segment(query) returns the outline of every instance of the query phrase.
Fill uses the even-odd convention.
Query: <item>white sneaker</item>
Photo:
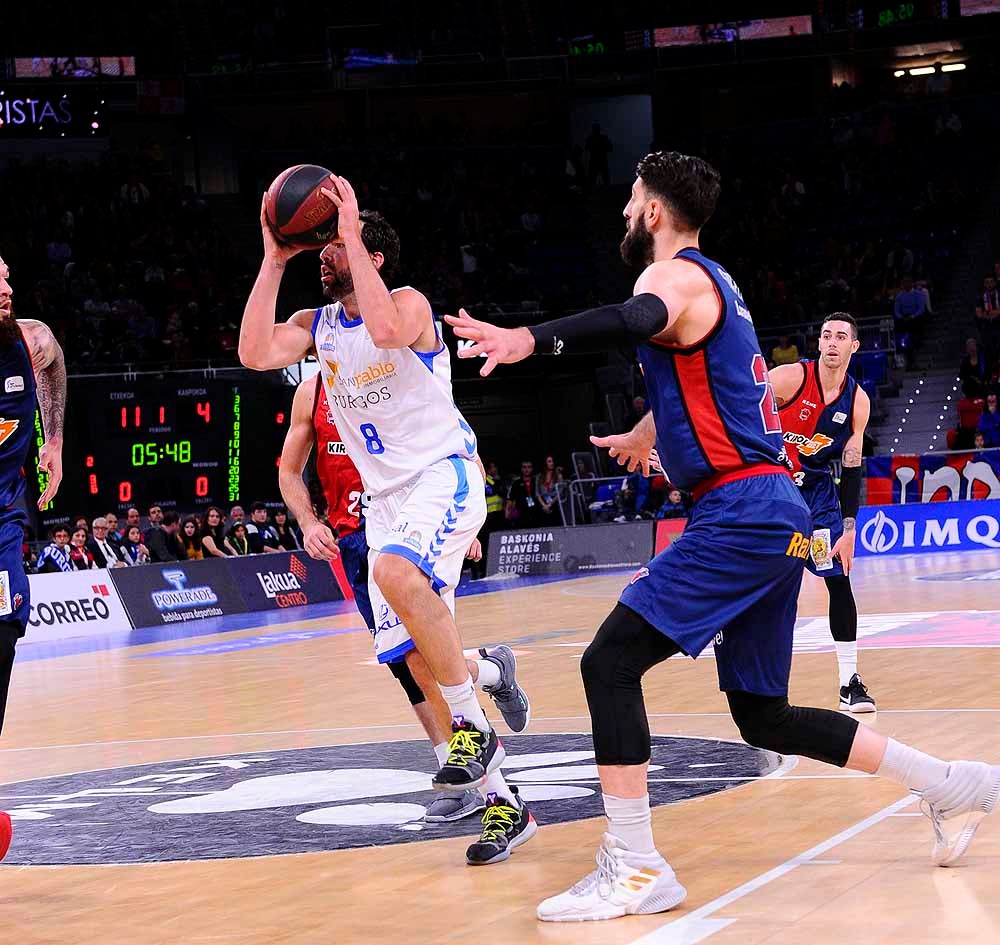
[[[944,781],[921,793],[921,811],[930,818],[935,835],[935,843],[932,853],[932,862],[941,867],[953,866],[967,850],[981,821],[994,809],[1000,796],[1000,766],[991,766],[981,762],[957,761],[949,764],[948,773]],[[967,815],[959,831],[951,837],[946,836],[940,822],[962,815]]]
[[[667,911],[676,907],[686,898],[686,889],[677,881],[673,870],[659,853],[642,855],[630,852],[623,840],[606,833],[596,856],[598,868],[564,893],[545,900],[537,907],[537,917],[544,921],[581,921],[610,919],[632,914],[649,914]]]

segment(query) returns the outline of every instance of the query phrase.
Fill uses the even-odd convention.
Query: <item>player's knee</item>
[[[405,660],[400,660],[388,664],[389,671],[400,683],[411,705],[415,706],[426,701],[425,693],[415,679]]]
[[[731,714],[745,743],[755,747],[780,752],[786,751],[787,742],[785,730],[791,717],[791,707],[786,697],[771,697],[742,692],[726,692]]]
[[[384,552],[377,557],[372,570],[372,577],[377,585],[388,599],[392,600],[396,595],[419,585],[426,585],[427,579],[413,563],[399,555]]]
[[[636,689],[640,687],[642,675],[648,667],[641,655],[632,653],[636,632],[636,626],[645,621],[627,608],[618,604],[602,624],[590,645],[586,649],[581,660],[581,674],[588,695],[598,695],[611,689]]]

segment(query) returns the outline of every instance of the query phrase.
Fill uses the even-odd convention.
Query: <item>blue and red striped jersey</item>
[[[824,403],[828,392],[824,392],[820,381],[818,361],[802,361],[804,369],[803,380],[797,393],[780,408],[780,416],[787,453],[794,469],[796,482],[801,485],[805,481],[823,475],[830,475],[831,464],[841,458],[845,446],[853,431],[853,411],[858,385],[853,377],[847,375],[839,392],[829,404]]]
[[[36,387],[32,364],[22,336],[4,350],[0,350],[0,365],[5,383],[0,393],[0,510],[12,507],[25,490],[24,467],[35,432],[34,427],[36,400]]]
[[[638,352],[655,421],[657,450],[667,478],[677,487],[696,493],[717,477],[761,466],[787,468],[778,411],[749,311],[734,280],[722,266],[692,247],[680,251],[676,256],[702,268],[712,282],[719,297],[720,315],[714,327],[697,343],[682,347],[653,340],[640,346]]]

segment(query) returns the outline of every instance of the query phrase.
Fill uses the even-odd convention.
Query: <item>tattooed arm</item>
[[[42,322],[34,319],[19,319],[18,322],[28,348],[36,378],[37,398],[42,420],[45,441],[39,452],[39,468],[48,474],[47,487],[38,502],[38,509],[43,510],[56,494],[62,479],[62,451],[67,385],[66,370],[63,352],[49,327]]]
[[[863,437],[870,415],[870,401],[864,391],[859,388],[856,395],[852,419],[852,434],[845,445],[842,456],[842,473],[839,499],[843,517],[843,534],[831,550],[831,557],[838,557],[842,564],[845,575],[849,575],[852,568],[856,534],[856,517],[859,506],[862,476],[861,472]]]

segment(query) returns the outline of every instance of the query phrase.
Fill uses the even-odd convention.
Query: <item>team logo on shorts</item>
[[[633,585],[641,579],[649,576],[649,569],[646,567],[640,567],[631,577],[628,584]]]
[[[811,543],[811,555],[817,570],[827,570],[833,568],[833,561],[830,557],[831,545],[831,529],[818,529],[813,532]]]
[[[16,612],[22,605],[24,600],[23,596],[19,593],[15,593],[13,599],[13,608]]]
[[[252,857],[345,850],[478,835],[482,827],[478,816],[443,824],[423,822],[426,807],[435,797],[430,780],[437,763],[426,739],[255,752],[176,760],[42,778],[4,785],[10,817],[16,822],[14,843],[5,860],[5,865],[122,864]],[[504,736],[506,780],[516,785],[542,825],[558,824],[605,816],[590,733]],[[723,791],[774,772],[780,757],[738,742],[653,735],[651,745],[649,796],[654,807]]]
[[[403,539],[403,544],[418,550],[421,548],[422,542],[422,534],[416,530],[412,530],[406,538]]]

